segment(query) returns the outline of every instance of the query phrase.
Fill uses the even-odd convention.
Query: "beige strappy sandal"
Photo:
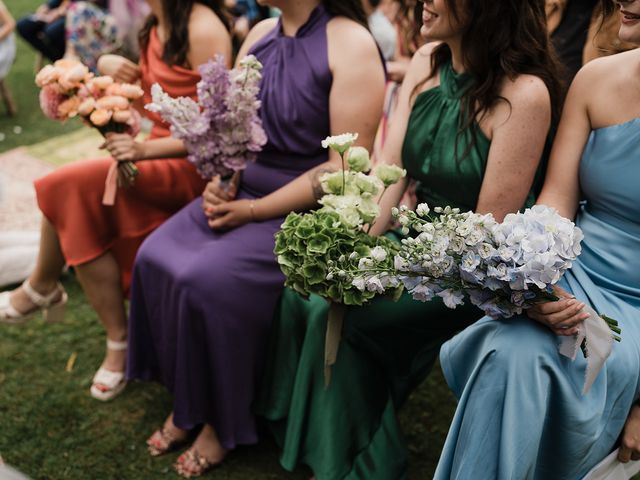
[[[195,447],[191,447],[181,455],[178,458],[174,465],[174,468],[178,474],[184,478],[189,478],[201,476],[215,467],[220,465],[222,461],[210,461],[199,453]],[[193,466],[190,469],[189,465]]]
[[[28,279],[23,282],[22,287],[24,292],[32,303],[37,307],[25,313],[17,311],[11,304],[10,299],[10,291],[0,293],[0,323],[17,324],[22,323],[33,317],[41,310],[44,318],[47,322],[55,322],[62,321],[64,317],[64,312],[68,297],[64,289],[60,283],[57,283],[55,289],[47,295],[42,295],[33,288]]]
[[[177,437],[169,432],[164,427],[157,430],[148,438],[146,442],[148,450],[151,456],[159,456],[170,452],[185,444],[189,440],[189,435],[187,435],[183,438]]]
[[[92,381],[92,385],[90,391],[93,398],[103,401],[107,401],[112,399],[123,391],[126,385],[125,372],[116,372],[100,367],[94,376]],[[107,349],[118,351],[125,351],[128,347],[127,342],[120,342],[107,339]]]

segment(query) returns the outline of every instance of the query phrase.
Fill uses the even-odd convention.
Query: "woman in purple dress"
[[[208,185],[201,199],[195,200],[150,236],[140,249],[135,263],[130,316],[128,374],[130,378],[161,381],[174,395],[173,410],[162,427],[147,440],[153,455],[164,453],[186,440],[191,430],[203,426],[193,445],[176,461],[176,468],[183,476],[193,476],[222,461],[227,451],[241,444],[256,443],[257,437],[251,406],[264,359],[270,323],[284,280],[273,252],[275,235],[287,213],[312,208],[316,203],[319,175],[340,165],[340,159],[320,147],[325,136],[350,131],[359,132],[360,144],[371,149],[383,102],[384,70],[375,42],[365,27],[366,19],[359,0],[264,0],[264,4],[281,9],[281,18],[263,21],[252,30],[238,56],[252,52],[264,66],[260,97],[262,122],[269,140],[255,164],[248,165],[237,185],[228,193],[220,189],[217,178]]]

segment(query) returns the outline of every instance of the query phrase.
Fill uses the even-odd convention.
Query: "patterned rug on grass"
[[[33,269],[38,247],[41,214],[37,206],[33,184],[34,180],[48,173],[60,165],[83,158],[92,158],[105,156],[104,151],[98,150],[103,138],[96,132],[88,129],[80,130],[27,147],[22,147],[0,154],[0,286],[20,282]]]

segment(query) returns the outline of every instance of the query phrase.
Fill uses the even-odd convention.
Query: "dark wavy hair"
[[[607,18],[612,15],[615,11],[616,9],[616,5],[614,1],[612,0],[601,0],[600,5],[601,10],[603,14],[603,20]]]
[[[474,80],[461,99],[460,132],[468,129],[477,130],[476,119],[481,119],[499,100],[507,101],[500,93],[504,79],[513,79],[522,74],[534,75],[542,79],[550,93],[552,113],[552,128],[559,120],[565,88],[561,80],[561,68],[547,32],[544,0],[445,0],[454,19],[465,24],[465,19],[470,19],[463,28],[461,40],[462,61],[466,71]],[[443,43],[435,48],[431,57],[431,75],[424,81],[434,77],[443,65],[451,59],[449,47]],[[465,157],[474,144],[466,146]]]
[[[361,0],[324,0],[322,2],[329,13],[333,16],[343,16],[355,21],[360,24],[369,29],[366,15]]]
[[[224,4],[224,0],[162,0],[163,15],[171,20],[171,28],[163,52],[162,59],[168,66],[176,65],[186,67],[193,67],[188,65],[187,56],[189,49],[189,39],[188,24],[192,8],[195,3],[199,3],[210,8],[221,20],[229,31],[231,26],[230,15]],[[140,31],[139,38],[142,53],[146,50],[151,29],[159,23],[155,15],[150,14]]]

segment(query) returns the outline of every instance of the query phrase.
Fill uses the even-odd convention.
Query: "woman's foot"
[[[186,442],[189,436],[189,431],[178,428],[173,422],[173,413],[171,413],[165,421],[161,429],[155,431],[146,441],[149,453],[153,456],[158,456],[170,452]]]
[[[67,298],[66,293],[61,285],[56,281],[46,284],[38,284],[32,285],[28,279],[21,286],[10,292],[2,292],[0,295],[0,322],[9,323],[20,323],[30,318],[40,310],[43,310],[46,319],[50,321],[58,321],[62,319]]]
[[[110,400],[119,394],[126,386],[125,372],[127,344],[126,340],[122,341],[116,341],[107,339],[107,349],[105,358],[101,366],[94,376],[91,388],[91,394],[94,398],[104,401]]]
[[[214,429],[209,425],[205,425],[193,444],[189,449],[179,456],[174,466],[177,473],[183,477],[188,478],[200,476],[212,468],[222,463],[228,451],[220,443]]]

